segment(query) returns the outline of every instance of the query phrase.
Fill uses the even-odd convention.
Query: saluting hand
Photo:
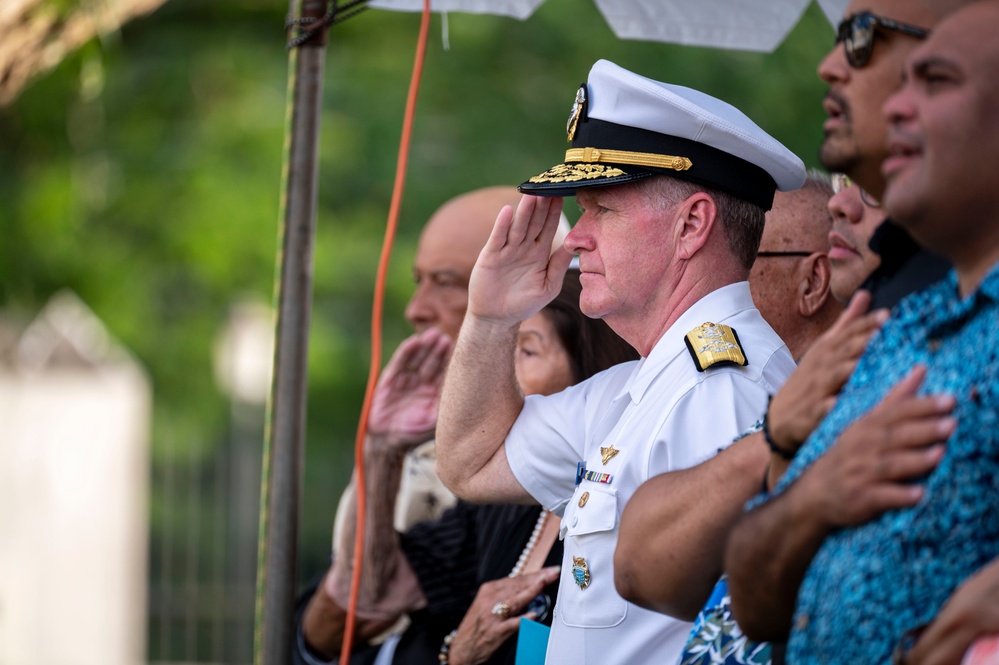
[[[489,239],[479,256],[470,279],[468,314],[479,318],[514,324],[527,319],[548,304],[561,290],[564,276],[572,256],[561,247],[552,254],[551,245],[557,232],[563,199],[556,197],[538,197],[525,195],[515,211],[507,205],[500,211]]]

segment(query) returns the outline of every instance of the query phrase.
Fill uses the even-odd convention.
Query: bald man
[[[763,316],[785,342],[797,362],[815,339],[831,325],[842,309],[831,293],[831,268],[829,256],[829,234],[832,222],[828,206],[833,190],[826,176],[811,175],[801,189],[776,194],[772,211],[767,212],[763,236],[749,279],[753,300]]]
[[[519,194],[515,188],[498,186],[481,189],[457,196],[443,204],[432,216],[422,231],[413,265],[413,276],[417,286],[405,310],[406,319],[418,334],[434,326],[452,339],[456,338],[467,308],[469,276],[480,251],[488,237],[497,213],[505,205],[519,201]]]
[[[404,531],[417,522],[438,518],[455,500],[434,474],[434,447],[432,438],[436,422],[437,394],[406,390],[404,378],[410,364],[430,353],[446,361],[466,313],[470,272],[492,229],[496,214],[505,205],[516,204],[521,196],[514,187],[488,187],[457,196],[441,206],[423,227],[412,269],[416,288],[405,310],[405,317],[416,333],[401,344],[386,367],[376,389],[368,422],[366,445],[372,438],[404,440],[417,446],[411,453],[390,463],[372,459],[366,480],[368,501],[367,517],[370,534],[378,524],[392,524],[395,530]],[[356,525],[352,483],[341,500],[334,529],[334,563],[312,595],[302,615],[296,652],[299,662],[323,662],[336,656],[342,641]],[[366,552],[363,598],[391,593],[405,605],[407,596],[415,592],[378,577],[391,568],[389,559],[398,555],[397,542],[379,542]],[[382,620],[369,618],[358,622],[358,633],[361,641],[375,636],[393,625],[398,615]],[[376,448],[365,445],[367,455]],[[568,229],[564,223],[561,239]]]

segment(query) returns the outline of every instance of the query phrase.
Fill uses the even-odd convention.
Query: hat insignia
[[[722,364],[735,364],[743,367],[748,364],[735,330],[727,325],[707,322],[687,333],[684,339],[686,346],[694,361],[696,369],[702,372],[715,365]]]
[[[567,141],[571,142],[575,135],[577,124],[584,110],[586,99],[586,86],[584,82],[578,89],[567,121],[566,128],[568,137]]]

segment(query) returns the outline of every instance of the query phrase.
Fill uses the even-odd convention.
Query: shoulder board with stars
[[[736,332],[733,328],[723,324],[716,324],[707,322],[687,333],[684,339],[688,350],[698,371],[702,372],[713,366],[723,364],[748,365]]]

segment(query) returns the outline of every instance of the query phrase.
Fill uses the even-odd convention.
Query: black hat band
[[[577,171],[581,167],[587,172],[581,180],[576,173],[562,187],[566,191],[588,186],[609,186],[647,177],[653,174],[663,174],[720,190],[769,210],[777,187],[773,178],[763,169],[741,158],[697,141],[604,121],[590,117],[579,123],[572,142],[573,148],[567,151],[565,163],[546,173],[543,182],[556,183],[552,172],[559,169]],[[535,188],[522,186],[524,192]],[[549,192],[537,191],[543,195]]]

